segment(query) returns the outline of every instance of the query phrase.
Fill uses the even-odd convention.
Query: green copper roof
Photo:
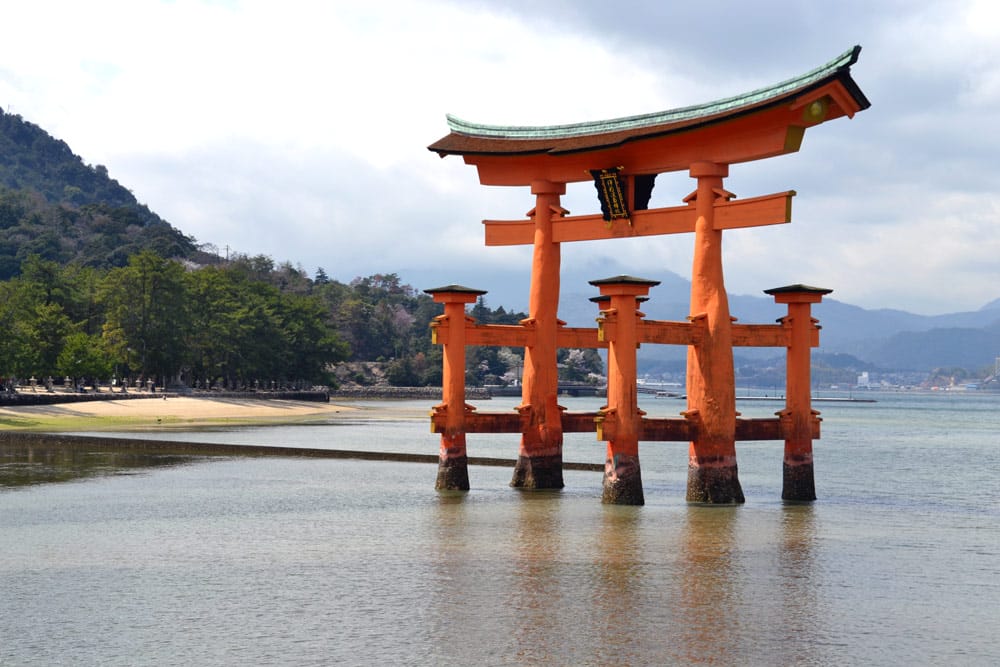
[[[500,126],[471,123],[447,114],[447,122],[453,132],[472,136],[511,139],[554,139],[617,132],[707,117],[741,108],[755,105],[797,89],[804,88],[847,69],[857,61],[861,47],[856,46],[829,62],[808,72],[774,85],[737,96],[698,105],[671,110],[607,120],[549,126]]]

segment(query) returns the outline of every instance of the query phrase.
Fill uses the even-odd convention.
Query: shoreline
[[[8,430],[0,432],[0,454],[44,459],[48,451],[87,453],[100,452],[146,456],[274,457],[325,459],[343,459],[431,464],[438,465],[439,454],[423,454],[353,450],[284,447],[278,446],[206,443],[111,437]],[[469,456],[468,465],[513,468],[518,461],[512,459]],[[563,462],[563,469],[604,472],[604,464]]]
[[[30,405],[0,405],[0,432],[131,431],[140,431],[152,429],[184,429],[197,427],[311,423],[335,420],[358,412],[361,408],[344,403],[332,403],[313,400],[204,396],[181,396],[169,394],[152,394],[125,398],[103,398],[99,400],[60,402]]]
[[[321,459],[344,459],[439,464],[439,454],[420,454],[256,445],[244,445],[165,440],[144,435],[165,431],[179,432],[215,427],[270,426],[305,424],[332,424],[339,420],[358,419],[374,422],[387,419],[427,420],[432,401],[428,400],[427,410],[421,410],[410,404],[394,409],[389,398],[386,406],[351,405],[351,398],[335,403],[255,397],[180,396],[168,394],[131,396],[126,399],[110,398],[39,405],[0,405],[0,449],[5,456],[45,457],[56,451],[83,454],[99,452],[137,456],[290,457]],[[517,460],[469,456],[468,465],[514,468]],[[563,469],[603,472],[604,465],[563,461]],[[359,397],[352,400],[373,400],[368,397]]]

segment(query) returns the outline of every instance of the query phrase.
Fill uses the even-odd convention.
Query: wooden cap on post
[[[794,284],[781,287],[772,288],[764,291],[764,293],[774,297],[776,303],[782,304],[795,303],[818,303],[822,301],[822,297],[832,292],[832,289],[823,288],[800,284]]]
[[[620,275],[607,278],[588,281],[590,284],[600,289],[602,297],[613,295],[631,294],[639,297],[647,294],[649,289],[660,284],[660,281],[642,278],[626,275]]]
[[[454,302],[469,303],[474,303],[479,297],[488,293],[487,291],[454,284],[434,288],[426,289],[423,291],[432,296],[435,302],[442,303]]]

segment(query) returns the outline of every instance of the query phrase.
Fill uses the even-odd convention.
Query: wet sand
[[[111,430],[169,426],[186,428],[224,424],[262,424],[295,423],[330,420],[356,413],[358,408],[340,404],[308,401],[178,397],[114,400],[30,406],[0,406],[0,430]]]

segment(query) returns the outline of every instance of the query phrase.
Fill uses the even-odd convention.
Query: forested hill
[[[139,203],[100,166],[87,166],[68,146],[22,118],[0,111],[0,331],[0,391],[30,377],[108,382],[113,378],[150,379],[159,383],[230,388],[304,386],[334,382],[333,368],[339,361],[370,362],[384,369],[384,377],[396,385],[441,384],[441,347],[433,345],[428,326],[443,310],[430,296],[402,283],[396,274],[377,274],[345,284],[329,278],[321,268],[312,279],[286,261],[277,267],[271,257],[228,254],[225,259],[199,250],[194,242]],[[483,384],[516,379],[521,357],[510,349],[482,348],[467,355],[468,383]],[[596,374],[603,364],[595,351],[563,350],[559,374],[575,382]],[[473,313],[483,323],[513,324],[527,315],[489,309],[481,301]],[[359,370],[341,381],[362,384],[370,380]]]
[[[104,165],[89,166],[64,143],[19,116],[0,111],[0,281],[17,275],[24,259],[32,255],[63,264],[72,262],[97,268],[123,267],[131,255],[148,248],[167,258],[187,258],[196,251],[195,242],[138,202],[129,190],[110,177]]]

